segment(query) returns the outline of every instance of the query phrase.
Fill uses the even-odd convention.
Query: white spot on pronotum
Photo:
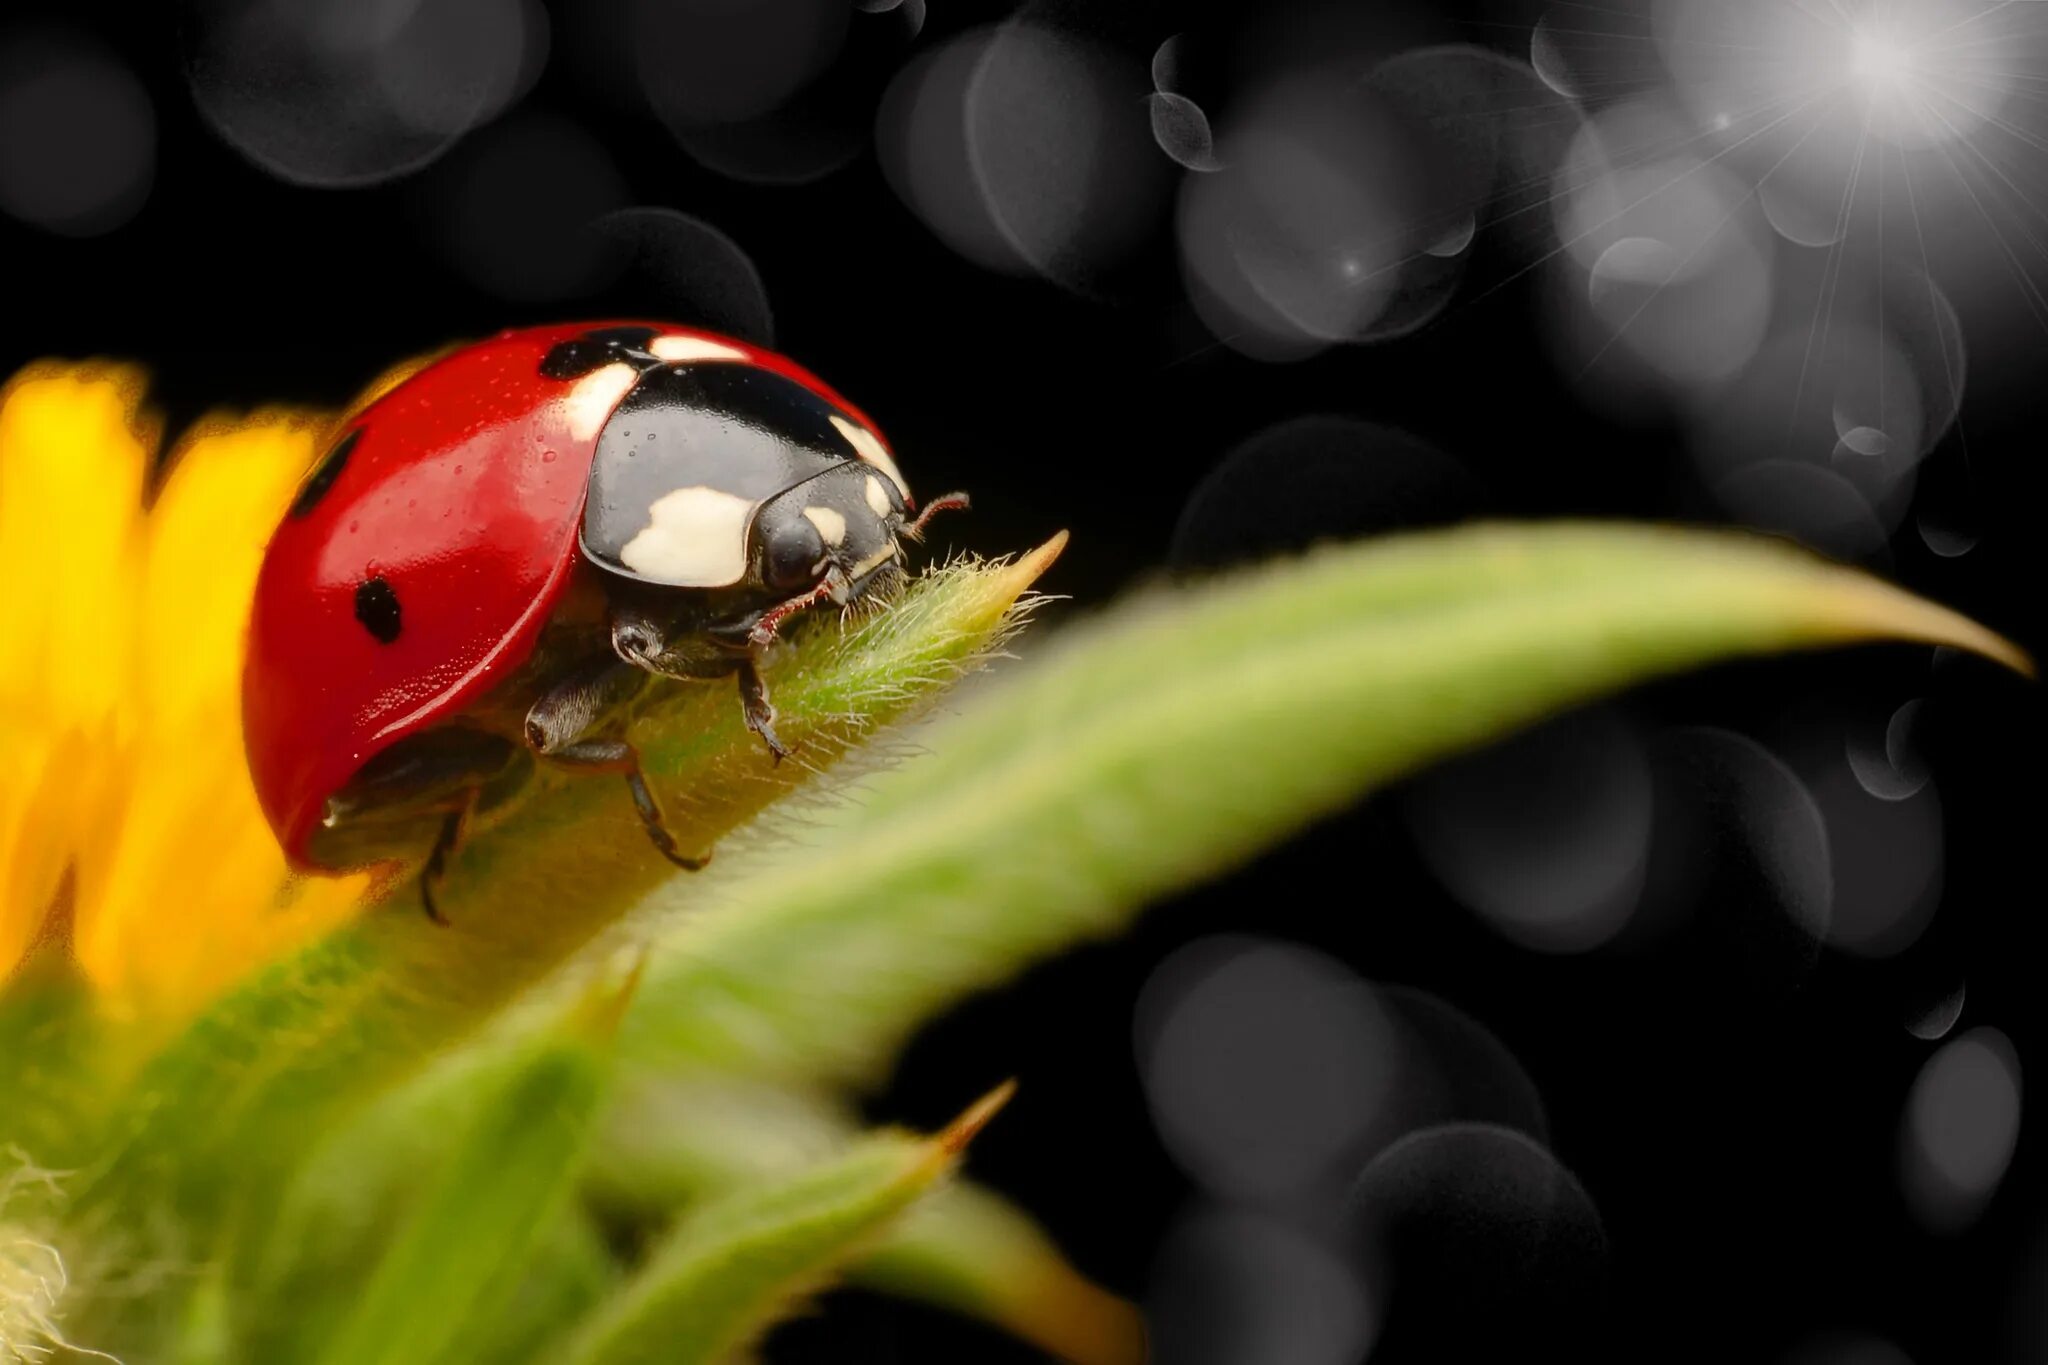
[[[563,401],[567,409],[569,430],[578,441],[593,440],[638,378],[636,370],[626,362],[616,362],[601,367],[578,380]]]
[[[895,557],[898,552],[898,545],[892,538],[889,544],[869,557],[852,566],[848,573],[849,579],[858,581]]]
[[[891,514],[892,505],[887,492],[880,480],[870,474],[865,480],[865,497],[867,504],[878,518],[885,519]]]
[[[708,338],[683,335],[666,335],[655,339],[648,345],[648,350],[663,361],[673,363],[704,360],[725,361],[742,361],[748,358],[745,352],[735,347]]]
[[[651,503],[649,524],[624,546],[619,557],[628,568],[647,578],[679,587],[719,587],[737,582],[745,576],[747,530],[756,502],[709,486],[697,485],[674,490]]]
[[[814,525],[826,545],[835,547],[843,543],[848,528],[844,516],[833,508],[818,506],[804,508],[802,515]]]
[[[907,500],[910,495],[909,489],[894,460],[875,433],[836,414],[830,414],[830,421],[854,448],[859,458],[881,470],[897,487]]]

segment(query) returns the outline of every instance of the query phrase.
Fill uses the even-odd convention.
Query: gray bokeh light
[[[1019,258],[1048,280],[1081,293],[1097,293],[1135,251],[1165,211],[1172,173],[1155,144],[1146,70],[1111,48],[1063,27],[1033,21],[1029,8],[996,29],[982,46],[962,94],[967,173],[995,226]]]
[[[965,32],[914,57],[893,77],[877,109],[875,139],[880,166],[893,192],[943,244],[979,266],[1009,274],[1031,274],[1031,266],[1002,231],[969,172],[964,102],[968,88],[997,29],[985,27]]]
[[[1355,1365],[1369,1349],[1377,1318],[1357,1268],[1311,1233],[1276,1219],[1245,1212],[1206,1209],[1185,1217],[1170,1233],[1155,1265],[1147,1301],[1153,1361],[1160,1365]]]
[[[488,129],[437,170],[423,190],[433,236],[452,267],[477,287],[507,300],[534,302],[571,298],[594,287],[617,262],[591,223],[625,204],[626,184],[601,143],[575,123],[551,114],[523,113]]]
[[[467,132],[505,109],[532,80],[545,57],[549,31],[544,10],[530,0],[400,0],[371,7],[350,0],[225,0],[196,7],[187,31],[187,76],[198,108],[221,138],[266,172],[296,183],[337,188],[372,184],[405,175],[440,157]]]
[[[1922,1225],[1935,1233],[1955,1234],[1979,1219],[2002,1181],[2014,1154],[2021,1120],[2021,1075],[2019,1058],[2009,1038],[1995,1028],[1979,1027],[1950,1041],[1928,1059],[1911,1087],[1901,1125],[1901,1182],[1909,1206]]]
[[[1886,528],[1856,485],[1834,469],[1793,460],[1773,459],[1742,465],[1723,474],[1711,487],[1716,500],[1736,524],[1784,536],[1838,559],[1853,562],[1882,561],[1888,554],[1889,537]]]
[[[1186,169],[1203,172],[1217,170],[1213,136],[1206,114],[1192,100],[1172,92],[1156,91],[1147,96],[1153,134],[1161,150],[1172,160]]]
[[[1916,738],[1925,704],[1924,699],[1912,699],[1881,718],[1881,724],[1852,723],[1845,729],[1845,756],[1858,783],[1871,795],[1887,801],[1905,800],[1920,792],[1932,775],[1919,751]]]
[[[1908,1032],[1925,1041],[1936,1041],[1946,1036],[1959,1020],[1967,1002],[1967,983],[1958,979],[1952,987],[1917,1001],[1909,1013],[1906,1026]]]
[[[1457,1123],[1417,1130],[1384,1150],[1363,1170],[1349,1200],[1349,1214],[1368,1272],[1369,1293],[1382,1305],[1382,1324],[1373,1359],[1393,1365],[1411,1361],[1599,1358],[1610,1270],[1607,1237],[1598,1210],[1580,1182],[1547,1148],[1521,1133],[1487,1124]]]
[[[1218,139],[1219,173],[1189,178],[1183,185],[1178,224],[1184,277],[1191,301],[1212,332],[1235,349],[1264,360],[1298,359],[1330,345],[1365,339],[1395,298],[1403,263],[1425,243],[1411,243],[1418,208],[1413,167],[1403,131],[1385,106],[1351,83],[1299,81],[1283,84],[1250,101]]]
[[[774,323],[767,292],[754,263],[730,236],[700,219],[668,207],[639,206],[603,214],[592,223],[593,231],[616,248],[618,264],[633,271],[635,295],[647,298],[647,313],[718,331],[762,346],[773,347]]]
[[[1883,1338],[1864,1332],[1836,1331],[1815,1335],[1800,1342],[1781,1358],[1779,1365],[1914,1365],[1912,1359],[1895,1344]]]
[[[1872,795],[1857,779],[1838,739],[1831,753],[1817,753],[1799,765],[1826,819],[1834,882],[1834,906],[1828,934],[1831,945],[1873,958],[1893,955],[1912,945],[1922,935],[1941,901],[1945,866],[1945,837],[1938,784],[1929,779],[1909,795],[1893,800]]]
[[[1318,1187],[1362,1147],[1381,1120],[1403,1064],[1399,1026],[1365,983],[1336,961],[1304,948],[1253,939],[1206,939],[1179,951],[1157,969],[1138,1002],[1134,1031],[1142,1077],[1160,1135],[1180,1165],[1214,1193],[1282,1202]]]
[[[1568,716],[1481,752],[1440,766],[1409,785],[1401,808],[1422,859],[1455,898],[1516,943],[1541,951],[1565,953],[1589,951],[1613,938],[1633,914],[1642,891],[1652,825],[1652,780],[1647,752],[1635,730],[1610,711],[1594,710]]]
[[[1651,864],[1640,909],[1624,930],[1623,945],[1636,948],[1662,943],[1667,950],[1685,953],[1714,981],[1716,998],[1782,999],[1802,985],[1819,959],[1835,896],[1828,827],[1816,798],[1789,764],[1750,737],[1718,727],[1690,726],[1665,730],[1649,744],[1656,792]]]
[[[750,120],[776,109],[831,64],[845,43],[853,9],[845,0],[748,0],[743,5],[724,0],[668,0],[664,3],[636,5],[630,12],[629,38],[641,87],[649,106],[674,130]]]
[[[1470,516],[1484,505],[1484,490],[1478,478],[1458,459],[1407,431],[1338,414],[1309,414],[1277,422],[1234,446],[1192,491],[1175,527],[1167,556],[1173,565],[1217,567],[1256,560],[1323,542],[1452,523]]]
[[[58,234],[81,237],[106,233],[129,221],[145,202],[155,173],[156,113],[145,89],[112,53],[82,36],[53,28],[0,31],[0,211]]]

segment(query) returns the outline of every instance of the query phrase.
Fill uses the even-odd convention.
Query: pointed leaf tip
[[[1059,559],[1070,539],[1069,531],[1062,529],[1046,541],[1001,570],[996,581],[1012,600],[1023,594]]]
[[[1004,1325],[1021,1338],[1031,1341],[1073,1365],[1144,1365],[1150,1359],[1149,1336],[1145,1317],[1134,1305],[1095,1286],[1079,1276],[1071,1274],[1018,1288],[1015,1303],[1005,1304]]]
[[[1014,1097],[1018,1082],[1013,1078],[1004,1082],[979,1100],[932,1139],[934,1148],[945,1157],[954,1157],[961,1153]]]
[[[608,1043],[617,1035],[620,1025],[646,974],[651,955],[650,950],[644,946],[634,951],[632,963],[622,975],[614,971],[606,971],[590,984],[570,1012],[568,1026],[572,1032],[596,1043]]]

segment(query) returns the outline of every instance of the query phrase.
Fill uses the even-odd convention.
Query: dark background
[[[43,355],[135,357],[174,425],[213,407],[282,401],[333,406],[394,359],[507,325],[615,313],[729,320],[734,269],[682,231],[673,250],[603,255],[580,232],[593,213],[639,205],[675,207],[725,233],[760,273],[778,344],[861,404],[887,430],[919,492],[969,488],[976,506],[940,539],[1002,553],[1070,527],[1074,543],[1045,586],[1083,610],[1183,562],[1480,512],[1713,520],[1668,413],[1650,405],[1624,419],[1587,401],[1540,318],[1546,287],[1482,235],[1469,285],[1431,326],[1403,339],[1272,365],[1218,344],[1183,298],[1168,214],[1159,213],[1113,278],[1082,290],[964,260],[905,208],[868,148],[810,184],[749,183],[706,169],[621,83],[615,5],[553,5],[551,57],[517,106],[417,172],[354,189],[293,185],[236,154],[196,114],[186,78],[192,15],[173,6],[78,3],[10,8],[89,36],[138,77],[155,109],[154,175],[140,208],[111,231],[76,237],[0,217],[7,288],[2,370]],[[2048,1359],[2048,1198],[2041,1127],[2027,1104],[2011,1171],[1981,1221],[1952,1238],[1919,1229],[1899,1193],[1899,1107],[1932,1047],[1902,1026],[1929,999],[1968,982],[1960,1030],[1993,1024],[2032,1062],[2042,1025],[2034,955],[2044,745],[2037,696],[1989,667],[1901,646],[1732,666],[1639,691],[1610,712],[1645,734],[1676,723],[1726,726],[1786,752],[1840,742],[1834,725],[1925,696],[1921,743],[1940,785],[1947,874],[1932,924],[1905,950],[1881,959],[1826,951],[1758,984],[1739,928],[1685,933],[1638,950],[1550,956],[1513,945],[1450,897],[1414,851],[1405,792],[1366,802],[1221,882],[1154,910],[1126,940],[1075,952],[947,1018],[915,1043],[874,1115],[932,1124],[1003,1075],[1022,1077],[1022,1097],[976,1148],[973,1171],[1038,1215],[1086,1273],[1142,1299],[1164,1238],[1196,1194],[1154,1135],[1132,1045],[1132,1002],[1161,958],[1204,934],[1247,932],[1316,946],[1375,980],[1421,986],[1484,1022],[1515,1055],[1544,1098],[1551,1147],[1599,1208],[1611,1253],[1607,1304],[1568,1283],[1561,1299],[1596,1331],[1585,1353],[1672,1360],[1778,1360],[1834,1328],[1879,1333],[1919,1362]],[[1980,544],[1959,559],[1934,556],[1907,522],[1876,567],[2040,649],[2040,404],[2024,401],[2045,334],[2021,327],[1974,356],[1996,397],[1964,401]],[[822,1318],[785,1331],[770,1358],[909,1362],[1031,1360],[1024,1348],[913,1306],[841,1294]],[[1391,432],[1302,437],[1317,455],[1195,515],[1189,498],[1229,451],[1277,424],[1314,413],[1359,418]],[[935,5],[916,39],[860,37],[861,80],[838,114],[863,128],[896,66],[1009,6]],[[1209,54],[1233,52],[1244,24],[1233,10],[1160,5],[1134,9],[1094,35],[1134,65],[1171,32],[1198,34]],[[1533,6],[1413,6],[1417,33],[1526,55]],[[1407,455],[1403,431],[1450,457]],[[854,14],[856,34],[905,16]],[[1536,1271],[1478,1267],[1507,1286]],[[616,172],[589,171],[592,144]]]

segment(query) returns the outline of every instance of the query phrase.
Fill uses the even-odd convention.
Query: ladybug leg
[[[691,856],[681,853],[641,772],[637,751],[629,742],[619,739],[585,739],[558,749],[545,756],[551,761],[565,767],[586,772],[619,774],[624,776],[639,818],[651,842],[668,861],[688,871],[699,871],[709,863],[710,855]]]
[[[689,871],[699,870],[709,861],[708,856],[694,857],[681,853],[641,770],[637,750],[627,740],[598,733],[613,726],[648,683],[651,674],[630,663],[607,659],[575,671],[531,705],[522,730],[529,748],[547,762],[576,771],[623,775],[640,821],[657,850],[672,863]]]
[[[740,660],[736,669],[746,727],[762,739],[777,764],[790,752],[776,735],[773,728],[776,713],[769,699],[766,687],[753,657],[749,655]]]
[[[779,623],[795,610],[829,599],[832,590],[824,584],[809,594],[775,609],[756,621],[745,621],[729,629],[705,631],[701,638],[710,641],[709,649],[695,647],[698,636],[693,635],[672,643],[656,621],[627,609],[615,608],[612,627],[612,646],[619,658],[651,675],[682,680],[698,680],[737,674],[746,727],[763,740],[777,764],[791,752],[774,733],[775,712],[756,664],[758,653],[771,640]]]
[[[836,565],[828,569],[819,583],[807,592],[777,604],[761,614],[747,632],[747,643],[754,652],[764,649],[773,641],[780,626],[784,621],[802,611],[826,601],[845,603],[851,596],[851,587],[843,570]]]
[[[390,862],[417,866],[422,908],[436,923],[447,923],[439,910],[437,891],[445,880],[449,864],[477,817],[512,800],[531,774],[531,760],[510,738],[464,727],[444,727],[406,739],[372,760],[346,787],[329,798],[309,845],[339,865]]]
[[[443,818],[435,841],[419,877],[422,906],[428,918],[438,925],[447,926],[451,923],[439,910],[435,889],[445,878],[447,859],[460,847],[466,836],[475,804],[475,794],[473,790],[460,807],[447,813]]]

